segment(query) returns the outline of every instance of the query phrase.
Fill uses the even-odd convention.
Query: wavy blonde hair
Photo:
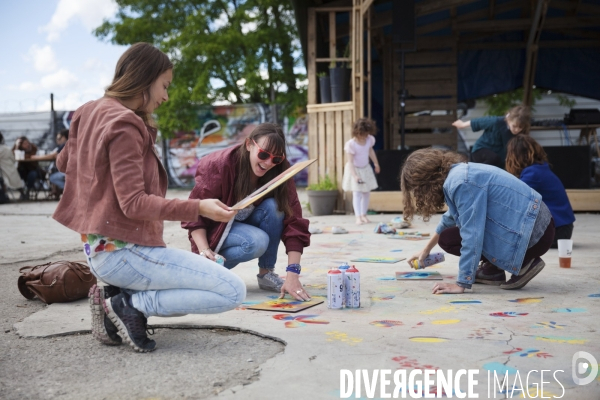
[[[519,134],[512,138],[508,143],[507,148],[506,171],[519,178],[523,169],[537,163],[538,165],[548,161],[546,153],[540,144],[533,138],[527,135]]]
[[[401,170],[400,180],[404,203],[403,217],[408,221],[412,220],[415,214],[421,215],[426,223],[433,215],[445,205],[443,186],[452,165],[466,161],[466,157],[453,151],[430,148],[426,148],[414,152],[408,156]]]

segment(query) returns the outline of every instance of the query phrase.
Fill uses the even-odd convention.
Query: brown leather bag
[[[18,288],[22,295],[28,299],[32,299],[36,296],[43,302],[48,304],[74,301],[88,296],[89,289],[96,283],[96,279],[87,265],[78,262],[62,261],[58,261],[36,266],[28,266],[20,268],[21,275],[18,279]]]

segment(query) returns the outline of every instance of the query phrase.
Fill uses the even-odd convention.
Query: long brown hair
[[[243,199],[253,192],[257,188],[262,186],[281,173],[290,167],[287,157],[285,136],[280,126],[270,123],[262,123],[255,128],[238,150],[238,175],[235,183],[234,190],[235,198],[237,202]],[[275,155],[284,155],[286,159],[280,164],[276,165],[262,176],[258,180],[256,188],[252,187],[251,178],[252,170],[250,164],[250,153],[246,147],[246,142],[249,141],[253,144],[252,140],[257,141],[264,136],[266,139],[262,146],[263,149]],[[274,189],[274,197],[278,205],[278,209],[284,212],[286,216],[290,216],[293,212],[289,203],[287,184],[283,184]]]
[[[117,63],[115,70],[115,74],[112,83],[105,89],[105,96],[115,98],[121,100],[129,100],[135,98],[141,94],[144,100],[141,109],[135,110],[135,113],[141,117],[147,125],[155,126],[152,116],[143,110],[151,100],[150,95],[150,87],[162,73],[173,68],[173,64],[169,59],[167,55],[155,47],[147,43],[135,43],[121,55]]]
[[[505,121],[511,121],[515,123],[522,129],[520,133],[525,135],[529,134],[530,127],[531,123],[531,112],[529,107],[521,105],[512,108],[508,111],[505,117]]]
[[[462,155],[453,151],[430,148],[426,148],[414,152],[408,156],[402,168],[400,179],[404,204],[403,215],[404,219],[411,221],[415,214],[420,214],[425,222],[429,221],[431,216],[445,206],[443,185],[453,164],[466,162],[466,158]]]
[[[513,175],[519,178],[522,171],[527,167],[537,163],[541,164],[548,161],[546,153],[540,144],[530,136],[519,134],[514,137],[508,142],[506,164],[506,170]]]

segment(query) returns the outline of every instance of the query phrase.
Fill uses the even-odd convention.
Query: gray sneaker
[[[284,281],[279,275],[271,271],[261,277],[257,275],[258,284],[260,289],[270,291],[276,292],[280,292]]]

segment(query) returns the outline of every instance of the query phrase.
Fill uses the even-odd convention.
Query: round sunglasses
[[[282,163],[285,158],[285,156],[284,155],[280,156],[276,156],[269,152],[263,149],[258,145],[254,139],[252,139],[253,142],[259,150],[258,154],[257,155],[260,160],[264,161],[270,158],[273,164],[277,165],[278,164]]]

